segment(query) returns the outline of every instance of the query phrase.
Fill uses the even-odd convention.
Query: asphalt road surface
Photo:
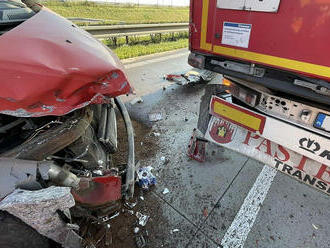
[[[183,49],[173,52],[125,62],[128,75],[136,92],[136,96],[125,97],[131,116],[135,119],[152,126],[152,133],[159,133],[157,154],[141,161],[141,166],[152,166],[159,183],[147,193],[152,202],[158,201],[160,210],[155,217],[150,211],[153,226],[147,226],[149,233],[149,247],[243,247],[287,247],[291,248],[314,247],[323,248],[330,247],[330,197],[271,168],[237,153],[208,143],[206,163],[201,163],[190,160],[186,155],[187,147],[192,131],[197,125],[200,98],[203,93],[204,85],[180,86],[163,80],[163,75],[169,73],[183,73],[191,69],[187,62],[188,51]],[[162,113],[163,119],[154,123],[149,122],[148,113]],[[131,99],[142,96],[143,103],[130,104]],[[156,225],[158,220],[165,219],[166,221],[159,222],[161,226]],[[169,193],[163,194],[164,188],[168,188]]]

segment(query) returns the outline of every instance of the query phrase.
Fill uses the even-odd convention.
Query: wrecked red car
[[[118,96],[125,94],[129,94],[132,90],[118,58],[104,45],[79,27],[48,9],[30,0],[20,2],[8,0],[0,2],[0,66],[1,80],[0,105],[0,247],[24,248],[61,246],[66,247],[81,247],[88,246],[81,225],[86,220],[101,224],[106,234],[110,226],[107,222],[116,212],[121,198],[130,198],[134,192],[134,177],[135,173],[133,128],[125,106]],[[128,143],[127,164],[118,166],[112,161],[112,156],[117,150],[117,109],[125,123]]]

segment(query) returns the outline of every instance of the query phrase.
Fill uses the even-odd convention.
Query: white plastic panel
[[[245,10],[250,11],[273,12],[277,12],[279,7],[280,1],[281,0],[217,0],[217,7],[223,9]]]
[[[243,10],[245,5],[245,1],[247,0],[217,0],[217,7],[223,9],[228,9]]]
[[[248,10],[254,11],[271,12],[277,12],[279,7],[280,1],[281,0],[246,0],[245,3],[245,9]]]

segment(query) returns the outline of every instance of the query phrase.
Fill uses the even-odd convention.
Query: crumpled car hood
[[[0,113],[21,117],[34,117],[50,115],[63,115],[92,103],[102,103],[107,102],[108,97],[114,97],[131,92],[131,88],[118,58],[111,51],[85,31],[46,8],[43,8],[40,12],[13,29],[0,36]]]

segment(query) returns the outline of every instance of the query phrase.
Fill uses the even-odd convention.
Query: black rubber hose
[[[128,144],[128,154],[127,169],[126,180],[126,184],[124,185],[127,199],[132,198],[134,194],[135,174],[135,160],[134,139],[134,131],[130,117],[128,112],[124,104],[120,99],[118,96],[116,99],[115,97],[115,102],[123,118],[126,127]]]

